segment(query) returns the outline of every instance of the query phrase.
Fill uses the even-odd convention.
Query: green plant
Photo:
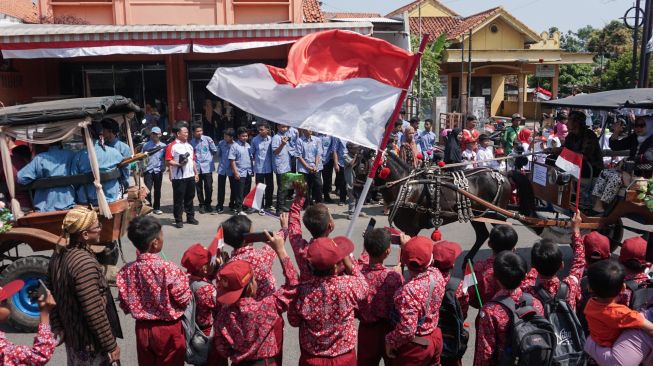
[[[2,208],[4,209],[0,209],[0,234],[4,233],[8,231],[12,228],[12,226],[10,222],[14,221],[14,218],[11,212],[8,208]]]
[[[639,186],[637,199],[643,201],[648,209],[653,212],[653,179],[649,180],[648,180],[646,185],[644,186],[645,185]]]

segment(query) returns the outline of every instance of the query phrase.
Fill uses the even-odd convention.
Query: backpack
[[[631,290],[631,294],[630,301],[628,305],[631,309],[639,311],[643,310],[648,308],[649,299],[653,296],[653,279],[649,279],[638,284],[636,281],[632,280],[624,281],[627,288]]]
[[[533,297],[528,294],[523,294],[519,301],[519,304],[515,304],[514,300],[509,296],[502,297],[492,301],[499,303],[507,310],[510,317],[510,333],[507,338],[507,343],[502,356],[496,365],[503,366],[511,365],[520,366],[551,366],[556,344],[556,336],[552,325],[546,318],[538,314],[533,307]]]
[[[555,296],[551,296],[545,289],[538,285],[533,287],[537,296],[541,301],[544,307],[544,313],[553,327],[557,341],[553,356],[553,365],[568,366],[585,365],[585,359],[584,353],[585,335],[579,320],[575,313],[566,301],[569,290],[568,286],[565,282],[560,282],[560,286]]]
[[[577,302],[576,307],[576,315],[579,320],[583,330],[585,334],[589,334],[589,330],[587,322],[584,314],[584,310],[591,296],[589,289],[588,276],[583,276],[580,282],[581,294],[581,299]]]
[[[466,351],[469,337],[469,333],[464,326],[464,317],[460,303],[456,296],[456,292],[462,280],[458,278],[451,277],[446,285],[441,307],[439,313],[439,321],[438,326],[442,331],[443,348],[441,358],[443,364],[455,363],[455,361],[460,360]]]
[[[205,281],[191,281],[190,286],[192,295],[189,303],[182,317],[182,326],[184,331],[186,343],[186,350],[185,361],[190,364],[195,365],[205,364],[207,362],[209,352],[212,342],[212,336],[206,336],[196,323],[196,312],[195,295],[197,290],[201,287],[210,284]]]

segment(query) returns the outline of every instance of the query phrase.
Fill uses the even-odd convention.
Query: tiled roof
[[[325,22],[325,17],[321,10],[320,6],[320,2],[317,0],[302,0],[303,20],[306,23],[321,23]]]
[[[382,18],[383,16],[378,13],[364,13],[344,12],[323,12],[324,16],[327,20],[337,18],[341,19],[356,18]]]
[[[422,29],[422,33],[428,33],[434,38],[446,32],[449,40],[457,38],[479,25],[489,18],[502,10],[502,7],[496,7],[464,18],[454,17],[421,17]],[[419,19],[414,17],[410,19],[410,29],[412,34],[419,34]]]
[[[36,5],[30,0],[0,0],[0,13],[5,14],[10,16],[21,20],[26,23],[38,23],[38,13]]]
[[[417,0],[412,2],[393,11],[385,16],[390,17],[403,14],[405,12],[410,12],[419,6],[418,5],[425,1],[430,1],[428,0]],[[434,2],[437,6],[450,13],[457,16],[457,13],[439,2],[434,0],[429,0]]]

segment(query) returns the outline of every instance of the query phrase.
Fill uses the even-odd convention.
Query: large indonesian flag
[[[332,135],[363,146],[375,148],[380,145],[385,127],[394,109],[409,73],[414,55],[385,41],[348,31],[330,30],[305,36],[294,44],[289,52],[287,67],[283,69],[258,63],[234,68],[218,68],[207,87],[212,93],[248,112],[271,121]]]
[[[555,163],[555,165],[573,176],[577,179],[580,179],[582,163],[583,158],[582,154],[576,153],[566,148],[563,148]]]

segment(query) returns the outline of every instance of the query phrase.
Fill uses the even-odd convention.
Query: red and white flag
[[[288,55],[287,67],[283,69],[259,63],[229,68],[218,68],[206,88],[215,95],[250,113],[271,121],[323,133],[370,148],[376,148],[380,145],[385,127],[396,105],[412,64],[414,55],[383,40],[361,35],[354,32],[338,30],[330,30],[312,34],[302,38],[293,45]]]
[[[258,183],[246,196],[243,201],[243,206],[249,207],[256,210],[261,210],[263,207],[263,201],[265,193],[266,185],[262,183]]]
[[[214,263],[217,256],[218,251],[221,250],[225,243],[224,244],[223,236],[224,238],[223,230],[222,226],[220,226],[214,238],[207,248],[211,256],[211,262]]]
[[[471,262],[468,262],[466,266],[465,267],[465,271],[463,281],[463,287],[462,289],[465,294],[468,292],[468,288],[472,286],[474,286],[478,284],[475,274],[473,270]]]
[[[564,147],[561,153],[556,160],[555,165],[573,176],[577,179],[580,179],[583,156],[582,154],[576,153]]]

